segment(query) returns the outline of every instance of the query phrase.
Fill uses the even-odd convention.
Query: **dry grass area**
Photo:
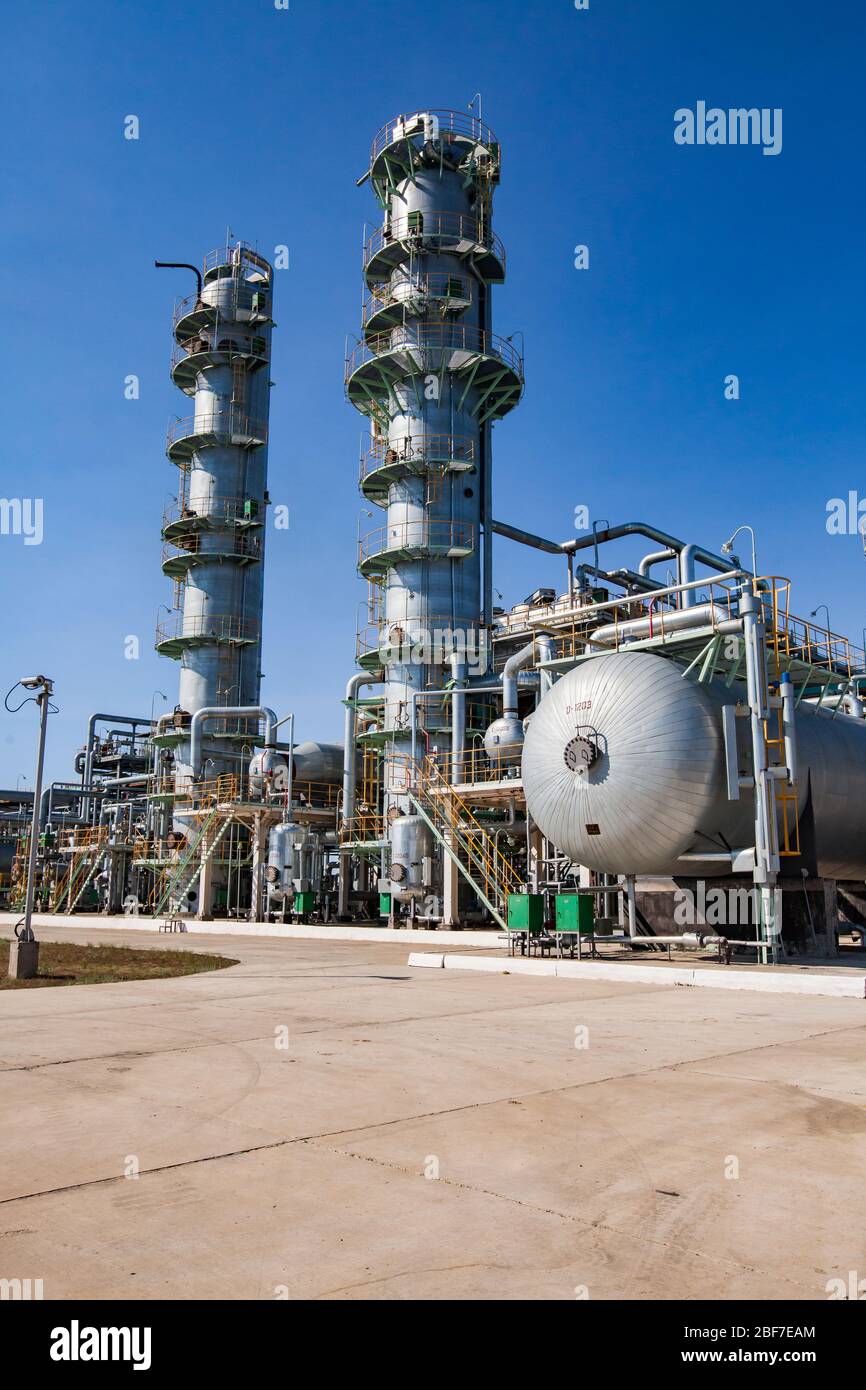
[[[12,980],[8,976],[9,943],[3,940],[0,944],[0,990],[36,988],[50,986],[114,983],[135,980],[158,979],[222,969],[238,964],[237,960],[221,956],[180,950],[156,950],[111,946],[44,941],[40,944],[39,973],[34,979]]]

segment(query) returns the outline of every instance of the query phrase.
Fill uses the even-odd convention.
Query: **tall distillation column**
[[[451,654],[465,655],[471,674],[483,675],[491,610],[490,550],[491,486],[490,427],[519,401],[523,387],[523,360],[513,344],[491,333],[491,285],[505,279],[505,253],[491,226],[492,195],[500,174],[500,148],[490,130],[466,113],[426,111],[396,118],[376,136],[363,182],[369,179],[383,211],[383,224],[364,243],[363,337],[347,361],[346,384],[349,401],[370,419],[370,444],[360,472],[363,497],[385,510],[385,524],[360,542],[359,571],[370,583],[370,623],[359,637],[359,663],[382,676],[385,685],[384,778],[387,811],[405,810],[406,760],[411,744],[411,697],[446,684]],[[418,722],[428,746],[445,746],[451,718],[448,700],[416,700]]]
[[[163,518],[163,571],[175,581],[173,613],[157,630],[156,650],[180,661],[178,731],[165,741],[175,741],[176,781],[189,780],[188,743],[181,732],[197,709],[214,706],[255,706],[259,704],[265,519],[272,313],[272,266],[244,243],[236,242],[207,255],[198,292],[177,304],[174,321],[175,348],[170,371],[175,384],[194,401],[194,415],[176,421],[168,431],[167,455],[180,468],[177,498]],[[258,723],[233,718],[209,723],[204,749],[208,777],[239,768],[230,749],[249,741]]]

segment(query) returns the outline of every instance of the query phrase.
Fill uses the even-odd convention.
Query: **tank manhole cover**
[[[598,752],[596,745],[589,738],[577,735],[566,744],[563,753],[565,765],[571,771],[581,776],[585,775],[597,758]]]

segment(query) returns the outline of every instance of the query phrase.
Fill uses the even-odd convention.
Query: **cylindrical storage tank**
[[[286,896],[292,894],[293,842],[298,833],[297,825],[284,823],[271,828],[268,841],[268,860],[266,872],[266,879],[269,898],[279,902]]]
[[[520,762],[524,739],[523,721],[514,713],[506,713],[492,722],[485,732],[484,739],[485,752],[491,764],[504,770],[518,766]]]
[[[522,773],[528,812],[552,843],[577,863],[599,871],[618,874],[698,876],[725,871],[721,861],[681,860],[681,856],[754,846],[753,792],[743,789],[739,801],[728,801],[721,706],[746,701],[743,685],[700,685],[684,677],[681,668],[654,654],[624,652],[587,660],[563,677],[542,700],[526,729]],[[797,796],[801,816],[811,789],[818,871],[823,878],[866,879],[866,721],[803,704],[797,710],[798,775]],[[753,774],[748,719],[737,719],[739,774]]]
[[[391,849],[391,865],[389,873],[393,897],[402,900],[423,895],[430,885],[425,883],[424,860],[433,857],[433,834],[422,817],[415,815],[397,816],[391,823],[389,830]]]
[[[311,741],[307,741],[296,746],[293,751],[293,776],[297,781],[337,784],[342,783],[343,771],[343,745],[327,744]]]
[[[256,752],[250,760],[248,772],[249,794],[252,800],[266,799],[272,794],[285,794],[288,784],[288,764],[286,758],[272,748],[266,748]]]

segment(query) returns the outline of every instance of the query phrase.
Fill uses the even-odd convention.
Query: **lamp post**
[[[25,689],[39,691],[35,698],[40,710],[40,723],[36,773],[34,787],[30,839],[28,857],[28,873],[23,923],[15,926],[16,939],[10,947],[9,972],[10,978],[34,978],[38,972],[39,945],[32,930],[32,917],[35,888],[36,861],[40,823],[40,809],[48,712],[54,681],[42,675],[24,678],[19,682]]]
[[[754,529],[748,524],[740,525],[727,541],[722,544],[721,549],[721,553],[729,555],[733,553],[733,545],[736,538],[742,531],[748,531],[751,537],[752,551],[753,579],[757,579],[758,573],[756,551],[756,541]]]

